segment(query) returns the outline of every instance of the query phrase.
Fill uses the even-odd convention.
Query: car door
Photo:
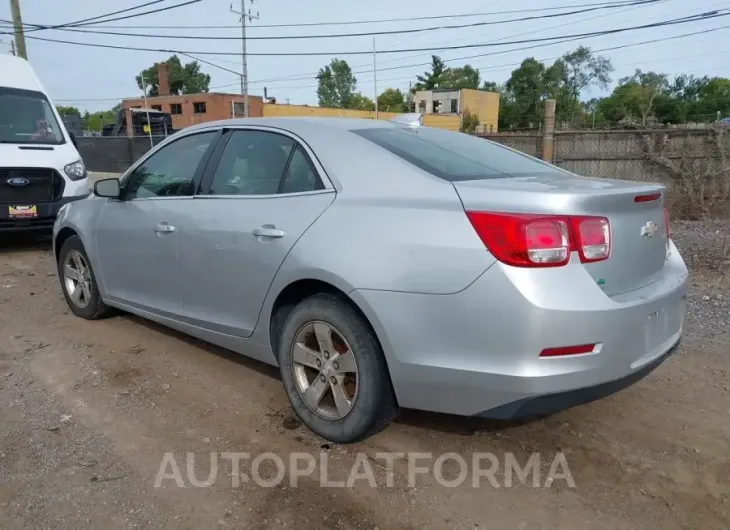
[[[335,198],[335,190],[326,187],[306,147],[291,135],[262,128],[232,130],[226,133],[204,176],[200,192],[187,212],[180,236],[180,264],[185,320],[194,325],[235,336],[246,337],[252,334],[267,292],[279,267],[297,240]]]
[[[109,199],[103,207],[97,222],[95,234],[100,268],[100,275],[109,298],[142,310],[167,316],[182,315],[182,297],[178,264],[178,245],[183,211],[187,208],[200,181],[205,164],[221,131],[206,131],[182,137],[153,152],[122,179],[120,200]]]

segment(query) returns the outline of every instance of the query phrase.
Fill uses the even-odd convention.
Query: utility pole
[[[375,119],[378,119],[378,110],[379,112],[378,104],[377,81],[376,53],[375,37],[373,37],[373,68],[374,90],[375,117]]]
[[[27,54],[20,8],[19,1],[21,0],[10,0],[10,6],[14,28],[15,40],[17,47],[17,54],[21,57],[27,60]]]
[[[253,14],[250,9],[246,12],[245,4],[245,0],[241,0],[241,11],[236,11],[231,3],[230,12],[240,15],[242,35],[242,66],[241,89],[244,99],[244,117],[249,117],[248,84],[247,51],[246,40],[246,21],[251,22],[259,19],[259,13]],[[250,3],[253,4],[255,0],[250,0]]]

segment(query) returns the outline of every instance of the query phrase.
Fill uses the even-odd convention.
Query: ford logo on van
[[[24,177],[12,177],[14,178],[10,178],[6,181],[10,186],[17,187],[22,187],[26,186],[30,184],[30,180]]]

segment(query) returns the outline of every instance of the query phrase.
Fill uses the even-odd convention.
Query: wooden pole
[[[552,99],[548,99],[545,101],[544,114],[544,121],[545,123],[542,142],[542,159],[547,162],[552,163],[554,154],[553,150],[554,146],[554,135],[555,115],[556,101]]]

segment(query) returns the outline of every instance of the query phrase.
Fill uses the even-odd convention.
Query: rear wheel
[[[365,321],[351,306],[338,297],[330,294],[317,294],[302,301],[291,312],[283,328],[279,349],[280,368],[285,388],[295,413],[312,431],[326,439],[339,443],[352,443],[368,437],[385,428],[397,415],[398,409],[382,351],[374,335]]]
[[[60,251],[58,265],[58,272],[66,302],[71,310],[76,316],[90,320],[102,318],[109,314],[110,308],[102,301],[90,262],[79,236],[72,236],[65,241]]]

